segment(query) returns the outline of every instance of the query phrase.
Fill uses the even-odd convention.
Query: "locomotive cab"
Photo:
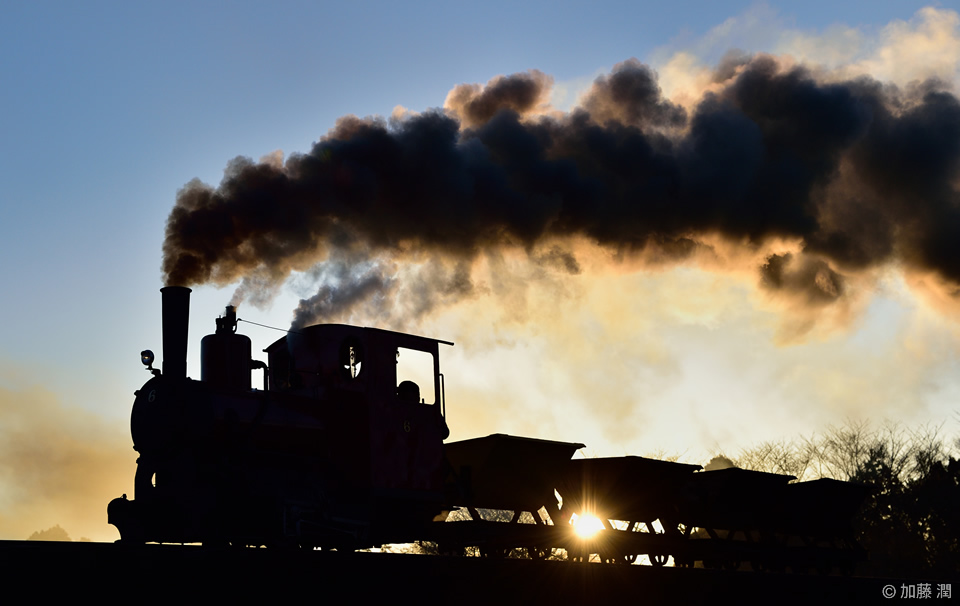
[[[320,401],[337,400],[367,407],[370,425],[371,483],[376,488],[439,489],[439,481],[425,477],[423,473],[429,470],[431,475],[440,468],[442,457],[442,442],[449,434],[445,418],[443,378],[439,368],[439,344],[454,345],[449,342],[385,330],[336,324],[321,324],[294,331],[267,347],[271,390],[299,395]],[[433,444],[429,456],[436,461],[416,460],[424,452],[425,443]]]
[[[443,378],[439,368],[439,345],[449,342],[385,330],[338,324],[320,324],[299,329],[276,341],[264,350],[268,355],[270,391],[302,398],[341,410],[337,418],[345,420],[346,433],[328,436],[327,443],[337,445],[331,459],[340,459],[344,453],[354,453],[338,464],[341,469],[349,469],[363,491],[368,491],[374,524],[400,534],[413,521],[432,519],[442,498],[443,441],[449,434],[445,418]],[[384,541],[398,539],[380,535]]]

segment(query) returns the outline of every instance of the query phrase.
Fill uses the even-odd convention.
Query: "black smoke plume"
[[[573,236],[628,256],[655,248],[665,261],[681,261],[719,239],[756,250],[775,239],[799,243],[794,253],[773,254],[756,268],[761,287],[823,307],[847,296],[846,277],[894,262],[909,271],[932,272],[948,284],[960,285],[960,103],[946,85],[933,80],[904,90],[866,78],[822,84],[804,67],[785,68],[772,57],[758,56],[726,61],[716,79],[723,88],[706,94],[690,112],[662,97],[654,71],[633,59],[617,66],[612,73],[597,79],[578,107],[567,113],[542,112],[551,78],[535,71],[498,78],[483,86],[459,86],[449,94],[446,112],[435,110],[398,119],[344,117],[309,153],[289,156],[285,164],[234,159],[218,188],[192,181],[181,190],[167,224],[163,269],[166,284],[282,283],[290,272],[349,257],[361,260],[341,272],[310,300],[302,303],[298,321],[334,314],[344,305],[398,288],[396,273],[384,273],[396,259],[442,258],[443,280],[421,273],[427,298],[447,291],[450,301],[473,293],[468,264],[493,248],[510,245],[527,251],[531,260],[573,274],[581,270],[574,252],[563,244]]]
[[[548,104],[550,91],[553,81],[551,77],[536,70],[531,70],[527,73],[495,78],[482,87],[477,84],[460,84],[448,93],[444,106],[458,117],[462,127],[467,128],[480,125],[488,121],[501,110],[508,109],[522,115],[534,112]]]

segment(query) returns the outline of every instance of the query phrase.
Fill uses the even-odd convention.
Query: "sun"
[[[572,522],[574,526],[574,532],[582,539],[590,539],[600,531],[604,529],[604,523],[598,518],[589,514],[583,514],[575,518]]]

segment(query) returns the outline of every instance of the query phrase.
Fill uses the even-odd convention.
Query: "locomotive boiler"
[[[108,521],[119,529],[121,542],[196,543],[223,545],[357,549],[393,543],[435,542],[441,551],[501,557],[519,553],[536,559],[563,552],[569,560],[598,559],[605,562],[777,570],[849,571],[864,555],[855,540],[851,522],[870,488],[827,479],[792,484],[794,477],[739,469],[704,471],[698,466],[632,456],[573,460],[574,453],[585,445],[500,434],[445,443],[449,434],[438,346],[451,342],[378,329],[326,323],[292,331],[266,348],[267,364],[252,359],[250,339],[238,333],[234,307],[216,320],[216,331],[201,340],[201,380],[185,376],[190,289],[166,286],[163,290],[163,372],[153,368],[153,353],[141,354],[153,376],[137,391],[131,416],[131,433],[138,456],[132,501],[126,495],[109,502]],[[577,532],[576,523],[591,517],[598,525],[596,534]],[[254,372],[262,372],[262,386],[253,388]]]

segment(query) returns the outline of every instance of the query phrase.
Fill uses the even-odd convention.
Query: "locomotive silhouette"
[[[850,524],[870,488],[827,479],[792,484],[790,476],[735,469],[702,472],[700,466],[635,457],[570,459],[584,445],[500,434],[448,443],[444,378],[439,366],[439,346],[454,343],[374,328],[326,323],[292,331],[266,348],[267,364],[251,359],[251,339],[238,333],[234,307],[216,320],[216,331],[201,341],[201,379],[185,376],[190,288],[163,287],[163,372],[153,368],[153,353],[144,350],[141,359],[153,375],[135,394],[130,429],[138,457],[133,500],[123,496],[108,503],[108,522],[118,527],[123,543],[193,543],[351,550],[393,543],[435,541],[444,552],[460,553],[469,546],[492,558],[518,552],[539,559],[563,548],[573,561],[595,554],[606,562],[666,564],[672,555],[674,565],[805,571],[850,571],[862,556]],[[577,520],[598,518],[604,528],[589,538],[574,531]],[[252,388],[253,371],[263,371],[263,388]]]

